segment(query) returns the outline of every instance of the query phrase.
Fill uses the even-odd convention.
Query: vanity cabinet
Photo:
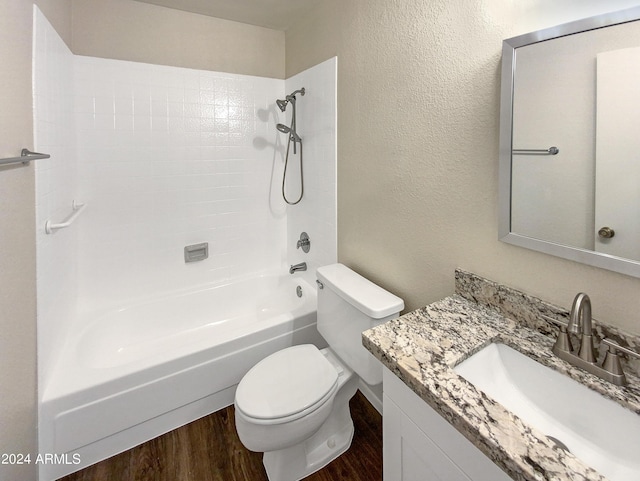
[[[512,479],[498,467],[467,439],[454,428],[389,370],[384,367],[383,385],[383,481],[508,481]]]

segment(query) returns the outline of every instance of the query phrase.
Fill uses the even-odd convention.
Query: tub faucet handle
[[[306,232],[302,232],[298,241],[297,242],[297,249],[301,248],[302,247],[303,252],[308,253],[310,249],[310,239],[307,233]]]

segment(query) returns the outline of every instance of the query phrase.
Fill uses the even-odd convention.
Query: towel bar
[[[45,226],[45,230],[46,234],[51,234],[59,229],[65,228],[70,226],[82,212],[86,205],[87,204],[78,204],[73,200],[72,207],[73,211],[63,222],[59,223],[53,223],[49,220],[46,221]]]
[[[24,147],[21,152],[21,157],[16,157],[0,159],[0,165],[8,165],[18,163],[22,163],[27,166],[31,160],[45,159],[50,158],[50,154],[44,154],[30,151]]]
[[[513,149],[512,152],[513,155],[555,155],[559,153],[559,148],[553,146],[546,149]]]

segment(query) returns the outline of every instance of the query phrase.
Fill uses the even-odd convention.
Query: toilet
[[[330,346],[322,350],[310,344],[292,346],[268,356],[253,367],[238,384],[235,399],[235,416],[237,433],[244,446],[251,451],[264,452],[263,462],[270,481],[297,481],[317,471],[349,449],[353,437],[354,429],[349,408],[349,401],[356,391],[360,379],[372,386],[382,382],[382,366],[361,344],[362,331],[397,317],[404,306],[403,300],[378,286],[341,264],[331,264],[317,269],[318,296],[317,317],[317,329]]]

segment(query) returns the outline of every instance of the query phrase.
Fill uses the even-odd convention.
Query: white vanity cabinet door
[[[412,391],[390,371],[385,367],[383,381],[383,481],[508,481],[512,479],[499,468],[477,448]]]
[[[383,448],[384,452],[383,467],[383,481],[470,481],[469,477],[465,475],[427,435],[423,432],[417,426],[388,396],[384,395],[383,400],[384,405],[383,428]]]

